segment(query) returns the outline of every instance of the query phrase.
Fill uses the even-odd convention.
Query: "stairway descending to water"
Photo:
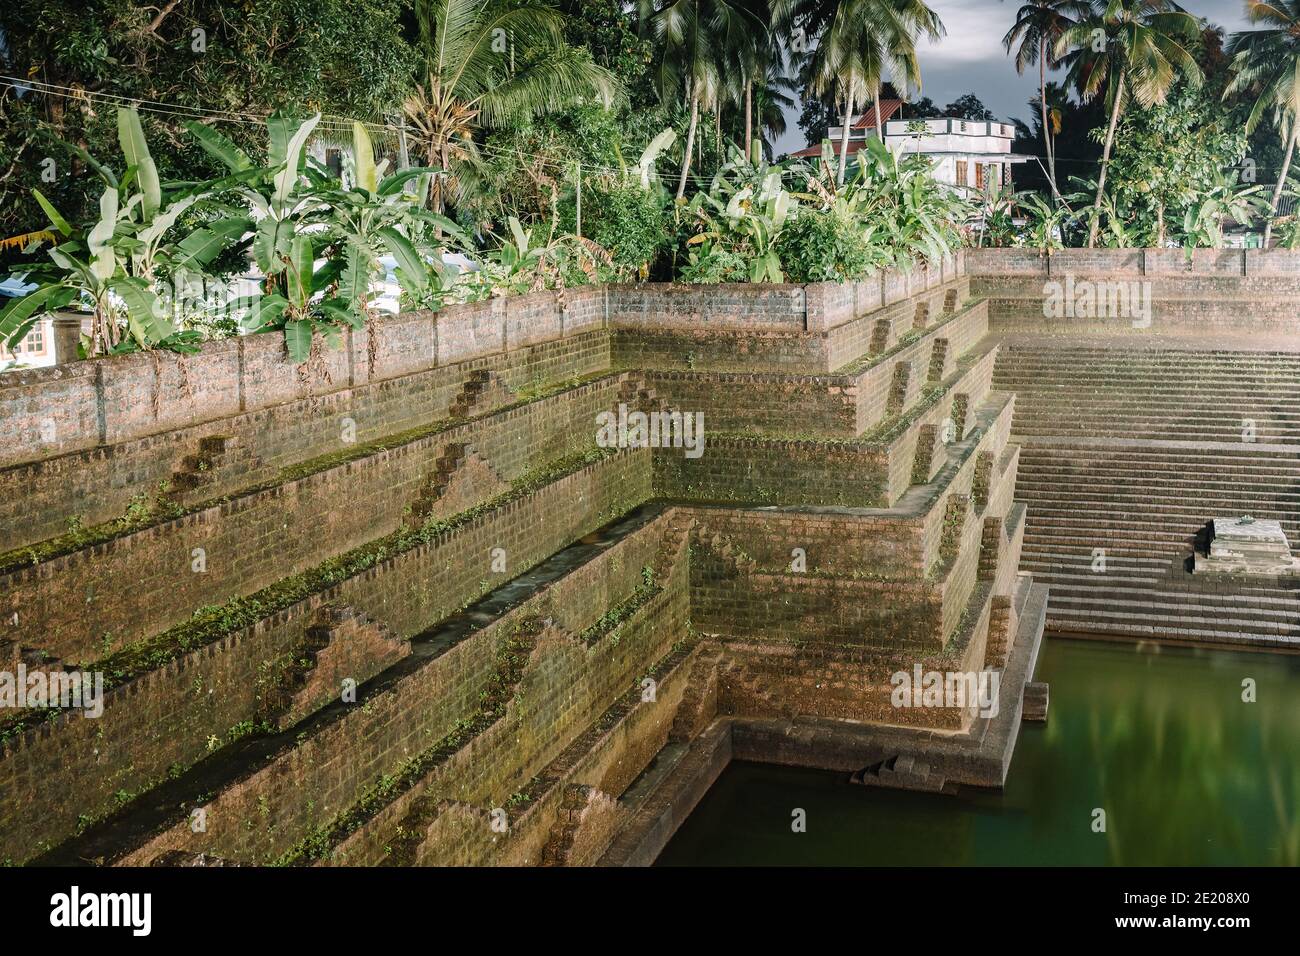
[[[1224,644],[1290,645],[1300,643],[1300,578],[1210,578],[1190,573],[1193,552],[1206,546],[1205,531],[1210,519],[1246,515],[1279,521],[1293,544],[1300,543],[1300,354],[1251,350],[1241,343],[1204,344],[1156,338],[1145,344],[1017,337],[1004,343],[995,372],[995,387],[1019,393],[1013,434],[1022,444],[1018,497],[1029,505],[1022,568],[1051,586],[1047,628],[1055,633]]]

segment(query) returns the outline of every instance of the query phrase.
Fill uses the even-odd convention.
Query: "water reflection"
[[[1045,645],[1037,674],[1051,684],[1051,714],[1046,726],[1024,725],[1005,792],[967,792],[955,797],[890,792],[847,786],[840,775],[744,764],[730,766],[662,855],[660,864],[773,864],[1300,865],[1300,657],[1052,640]],[[791,811],[797,807],[807,810],[807,833],[790,833]],[[1093,832],[1094,809],[1106,810],[1106,832]],[[1243,680],[1254,680],[1256,703],[1243,703]]]

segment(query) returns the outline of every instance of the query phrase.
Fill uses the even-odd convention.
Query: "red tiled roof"
[[[889,121],[902,105],[902,101],[898,99],[885,99],[880,102],[882,116],[881,123]],[[860,129],[877,127],[874,104],[867,112],[861,115],[857,122],[853,124],[853,128]]]
[[[876,126],[876,114],[874,104],[851,125],[853,129],[869,129],[874,130]],[[885,99],[880,102],[882,120],[882,124],[890,120],[902,106],[902,101],[898,99]],[[792,154],[792,157],[805,158],[821,156],[821,144],[817,143]],[[852,141],[848,143],[847,151],[849,155],[855,154],[864,144],[862,140]],[[839,151],[839,141],[835,139],[834,144],[837,156]]]
[[[811,158],[820,157],[823,148],[820,143],[791,154],[791,158]],[[847,145],[847,154],[852,156],[865,145],[865,140],[850,140]],[[838,157],[840,149],[840,140],[831,140],[834,153]]]

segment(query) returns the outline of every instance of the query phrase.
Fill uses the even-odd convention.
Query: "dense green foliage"
[[[851,159],[841,139],[812,162],[771,163],[769,137],[782,129],[796,89],[805,94],[803,125],[824,129],[894,91],[887,78],[914,87],[919,79],[918,40],[943,34],[943,25],[923,0],[644,0],[631,12],[620,0],[275,0],[230,5],[201,0],[141,8],[118,0],[51,0],[21,14],[0,10],[0,60],[11,80],[0,100],[0,256],[38,289],[0,312],[0,337],[12,343],[46,312],[79,307],[95,317],[89,353],[159,347],[188,350],[208,335],[282,329],[290,357],[305,362],[344,329],[364,330],[381,305],[438,309],[444,303],[615,279],[774,282],[844,281],[946,255],[972,234],[995,244],[1223,245],[1230,229],[1275,220],[1295,144],[1300,0],[1251,9],[1265,28],[1225,39],[1165,0],[1028,0],[1004,39],[1018,66],[1039,65],[1039,93],[1023,135],[1078,192],[1060,197],[1047,175],[1042,193],[989,196],[976,208],[936,181],[928,158],[894,153],[873,139]],[[221,275],[254,274],[256,293],[243,299],[208,295]],[[976,96],[967,93],[941,111],[975,120],[992,116]],[[902,108],[907,119],[942,112],[922,97]],[[1279,241],[1300,246],[1300,226],[1277,219]],[[452,251],[474,263],[464,275],[443,265]],[[1256,170],[1279,167],[1269,190],[1255,183]],[[1046,73],[1065,66],[1068,84],[1048,83]]]
[[[616,181],[596,184],[584,193],[584,233],[609,253],[616,266],[644,277],[668,244],[667,228],[670,216],[661,196],[655,191]]]
[[[260,148],[263,118],[279,108],[303,116],[315,113],[369,120],[380,120],[398,105],[410,82],[413,50],[403,37],[401,0],[270,0],[234,4],[202,0],[153,7],[120,0],[46,0],[0,7],[0,27],[5,39],[0,72],[49,84],[50,93],[0,88],[0,237],[23,233],[45,219],[30,190],[38,187],[66,214],[80,220],[93,215],[99,193],[96,179],[66,144],[75,144],[95,156],[109,156],[116,151],[116,96],[167,103],[168,113],[144,112],[145,130],[151,140],[168,146],[155,152],[163,179],[199,179],[221,170],[180,131],[183,120],[217,113],[222,131],[246,149]],[[329,124],[336,139],[347,140],[347,124]]]
[[[1184,86],[1150,109],[1130,112],[1121,122],[1111,165],[1113,179],[1112,202],[1125,211],[1126,223],[1137,244],[1160,246],[1169,238],[1179,239],[1184,216],[1203,204],[1222,171],[1238,166],[1246,155],[1247,140],[1244,128],[1232,122],[1220,105],[1201,90]]]
[[[776,251],[791,282],[818,282],[860,278],[869,272],[872,261],[863,232],[853,220],[833,214],[796,216],[785,228],[776,243]]]

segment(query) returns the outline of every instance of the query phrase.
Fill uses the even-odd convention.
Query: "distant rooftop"
[[[1016,131],[1011,123],[1000,120],[973,120],[960,116],[914,117],[896,116],[904,104],[900,99],[887,99],[880,102],[881,125],[887,136],[902,136],[899,126],[913,122],[923,122],[928,124],[945,123],[950,125],[945,132],[1000,136],[1013,139]],[[850,128],[847,154],[852,155],[859,151],[877,127],[875,106],[860,114]],[[794,158],[811,158],[821,155],[822,146],[820,142],[790,154]],[[832,142],[838,154],[840,140],[836,131],[841,128],[833,125],[826,139]],[[996,130],[976,130],[980,126],[1001,127]],[[955,128],[952,124],[962,124]],[[936,130],[931,125],[931,133]]]

